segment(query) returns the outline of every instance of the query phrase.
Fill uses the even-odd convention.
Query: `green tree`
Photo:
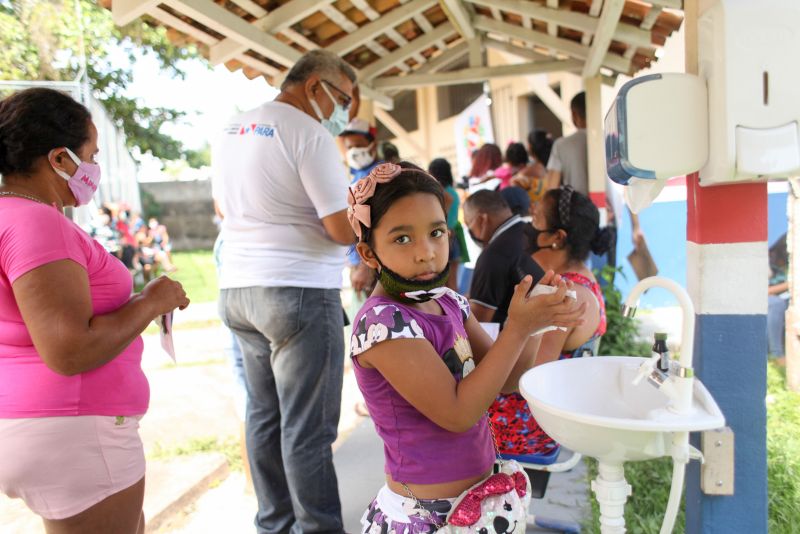
[[[182,157],[182,146],[179,141],[160,132],[162,125],[179,119],[184,113],[173,109],[147,106],[124,94],[133,77],[132,68],[139,54],[154,54],[162,69],[174,76],[184,77],[179,61],[198,57],[194,47],[177,47],[170,42],[165,29],[145,16],[123,27],[117,27],[112,20],[111,12],[98,3],[85,0],[0,0],[0,80],[37,80],[60,81],[74,80],[82,70],[81,49],[85,50],[86,70],[93,95],[102,103],[114,121],[125,133],[129,147],[138,147],[142,153],[150,153],[159,158],[171,160]]]

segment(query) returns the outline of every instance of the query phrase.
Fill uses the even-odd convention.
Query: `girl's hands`
[[[190,301],[186,295],[180,283],[163,275],[148,283],[141,292],[142,297],[149,303],[155,317],[171,312],[176,308],[183,310],[189,305]]]
[[[552,271],[548,271],[540,281],[540,284],[551,285],[557,288],[556,293],[533,296],[528,296],[533,286],[532,276],[527,276],[516,286],[509,308],[508,320],[506,328],[514,328],[527,335],[549,326],[571,328],[583,323],[582,316],[586,308],[586,304],[578,305],[574,299],[567,297],[567,291],[573,285],[562,279]]]

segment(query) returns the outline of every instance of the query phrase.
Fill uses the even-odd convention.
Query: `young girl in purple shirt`
[[[567,284],[549,271],[540,283],[556,285],[555,294],[528,297],[533,282],[528,275],[516,288],[506,325],[494,344],[471,313],[466,299],[444,286],[448,276],[448,237],[442,187],[426,171],[404,162],[399,165],[382,164],[350,188],[348,216],[358,237],[357,251],[364,262],[379,273],[376,288],[356,316],[350,349],[356,376],[377,431],[384,443],[386,482],[362,518],[364,532],[432,533],[449,521],[447,517],[457,496],[491,474],[495,453],[485,411],[506,383],[516,381],[538,347],[538,339],[530,337],[533,332],[548,325],[574,327],[582,310],[565,296]],[[495,530],[513,532],[512,516]],[[524,532],[524,509],[519,528]]]

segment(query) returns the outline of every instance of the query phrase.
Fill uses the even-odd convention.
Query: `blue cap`
[[[499,191],[501,195],[508,205],[514,215],[518,215],[525,216],[529,215],[530,205],[530,198],[527,192],[523,189],[517,186],[510,186]]]

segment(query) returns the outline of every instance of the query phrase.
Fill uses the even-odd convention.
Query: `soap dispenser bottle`
[[[667,333],[655,333],[654,337],[655,339],[652,349],[653,353],[658,355],[660,357],[656,365],[659,370],[665,373],[668,373],[670,368],[670,362],[669,351],[666,343],[667,337]]]

